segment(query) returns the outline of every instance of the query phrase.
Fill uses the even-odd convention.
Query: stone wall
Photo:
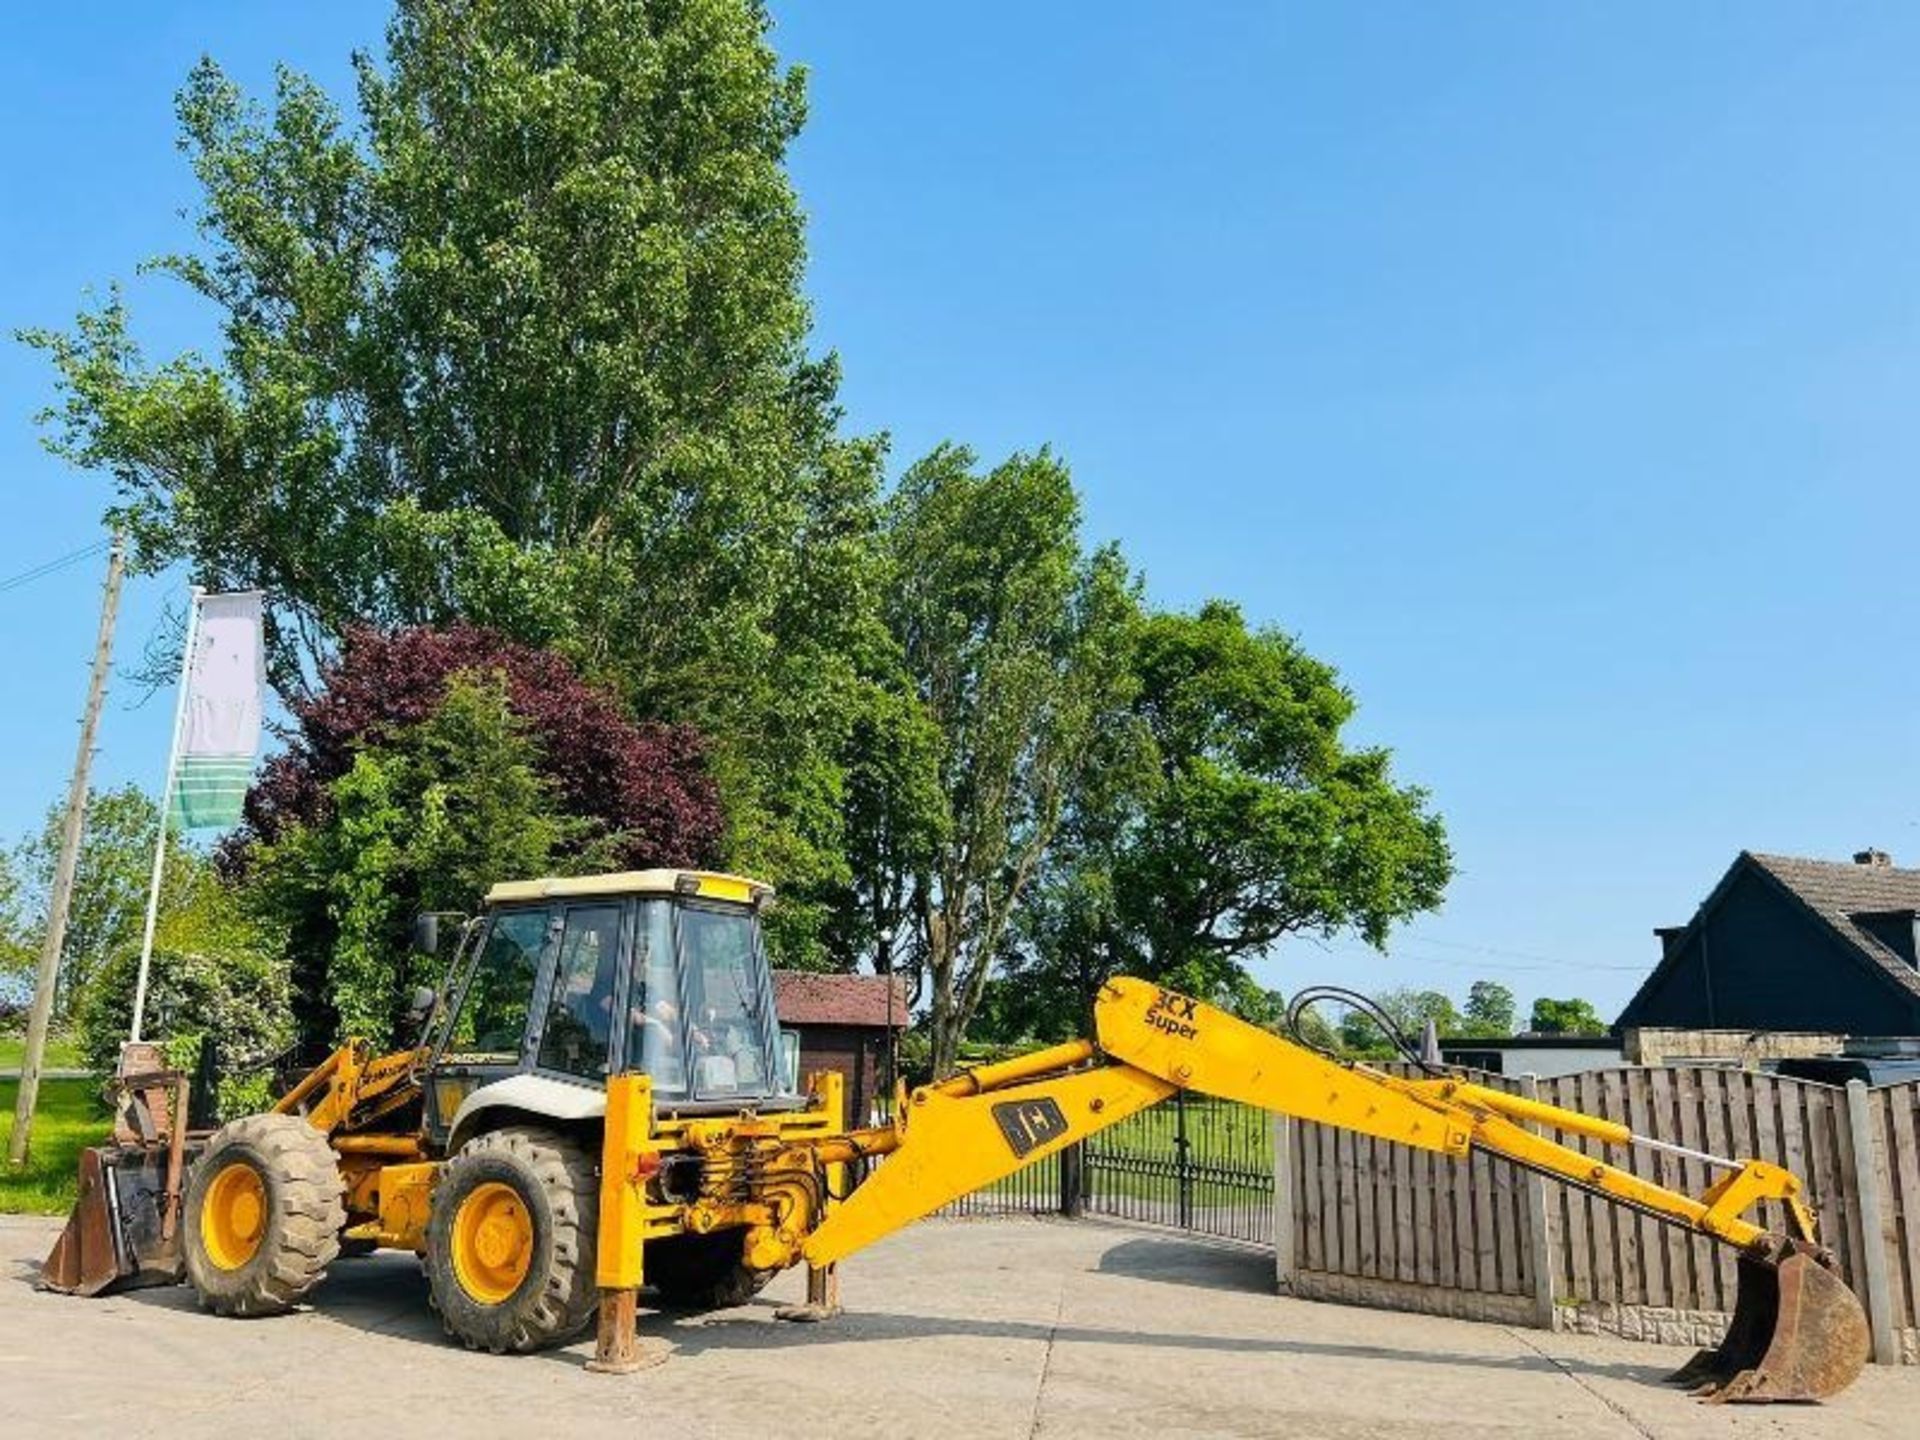
[[[1631,1340],[1701,1348],[1717,1347],[1725,1333],[1730,1316],[1719,1312],[1605,1302],[1555,1303],[1554,1330],[1582,1334],[1608,1334]]]
[[[1845,1036],[1819,1032],[1753,1032],[1741,1030],[1696,1030],[1646,1027],[1628,1029],[1623,1036],[1625,1063],[1650,1066],[1720,1060],[1751,1067],[1768,1060],[1833,1055],[1841,1052]]]
[[[1458,1290],[1391,1280],[1296,1270],[1282,1283],[1282,1292],[1305,1299],[1530,1327],[1533,1322],[1533,1303],[1530,1297]]]

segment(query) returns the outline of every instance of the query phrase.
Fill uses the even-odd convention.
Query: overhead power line
[[[112,543],[110,539],[101,539],[77,550],[43,563],[0,582],[0,593],[6,592],[105,552]]]
[[[1391,940],[1387,953],[1391,957],[1419,964],[1480,971],[1542,971],[1575,970],[1601,972],[1643,973],[1651,969],[1654,962],[1627,964],[1604,964],[1534,955],[1527,960],[1470,959],[1424,953],[1412,947],[1450,943],[1454,948],[1479,952],[1489,956],[1531,954],[1486,946],[1437,941],[1410,936]],[[1378,958],[1379,952],[1363,951],[1351,944],[1338,949],[1315,937],[1306,937],[1329,955]]]

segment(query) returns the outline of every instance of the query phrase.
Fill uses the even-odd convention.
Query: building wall
[[[1566,1046],[1511,1048],[1492,1046],[1480,1049],[1447,1046],[1449,1062],[1508,1076],[1531,1074],[1543,1079],[1620,1066],[1623,1052],[1618,1044],[1595,1043],[1586,1045],[1571,1040]]]
[[[1623,1022],[1637,1028],[1810,1031],[1879,1034],[1920,1034],[1920,1001],[1906,1000],[1862,958],[1766,878],[1750,870],[1736,878],[1703,925],[1685,940],[1673,969],[1644,991]]]
[[[803,1079],[810,1072],[832,1069],[842,1074],[848,1115],[842,1118],[845,1124],[866,1124],[879,1089],[885,1038],[884,1030],[873,1027],[837,1025],[788,1025],[800,1034],[800,1071]]]

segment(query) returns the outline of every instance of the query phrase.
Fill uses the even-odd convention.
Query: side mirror
[[[434,912],[422,912],[414,918],[411,933],[411,948],[420,955],[433,956],[439,952],[439,915]]]
[[[402,1039],[406,1044],[416,1044],[423,1038],[434,1013],[438,1000],[437,992],[433,988],[424,986],[416,989],[413,995],[401,1029]]]

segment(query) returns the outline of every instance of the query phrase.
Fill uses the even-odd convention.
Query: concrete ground
[[[1823,1407],[1705,1407],[1658,1383],[1685,1355],[1658,1347],[1275,1298],[1269,1256],[1104,1222],[1001,1220],[927,1222],[854,1259],[844,1274],[845,1317],[824,1326],[775,1324],[773,1306],[801,1297],[801,1275],[788,1273],[750,1306],[697,1318],[647,1317],[643,1329],[674,1348],[665,1366],[622,1379],[585,1373],[588,1345],[522,1358],[473,1355],[444,1340],[411,1257],[381,1256],[341,1263],[305,1311],[268,1320],[226,1321],[200,1313],[183,1287],[89,1301],[35,1292],[31,1276],[58,1227],[51,1221],[0,1218],[0,1436],[269,1434],[280,1440],[400,1426],[408,1436],[588,1433],[623,1424],[670,1436],[967,1437],[1185,1435],[1328,1437],[1642,1437],[1789,1436],[1815,1440],[1916,1434],[1920,1370],[1871,1369],[1842,1398]]]

